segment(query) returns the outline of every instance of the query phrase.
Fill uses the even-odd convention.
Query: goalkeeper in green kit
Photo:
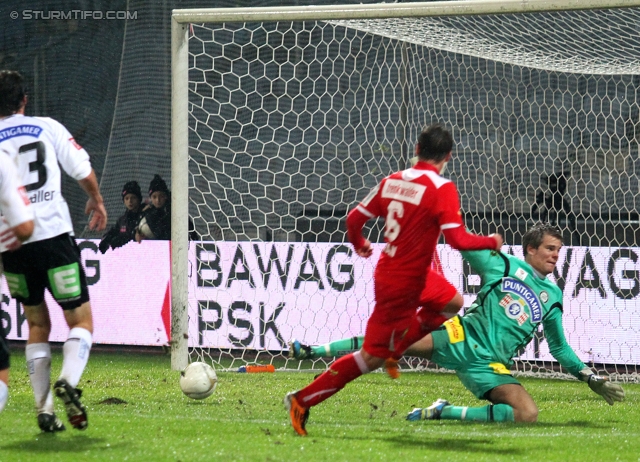
[[[491,404],[480,407],[465,407],[452,405],[447,400],[439,399],[428,407],[415,409],[408,414],[407,420],[438,419],[505,422],[536,422],[538,414],[538,408],[530,395],[510,373],[513,357],[531,341],[538,327],[542,323],[550,352],[563,368],[580,380],[586,382],[593,391],[601,396],[611,405],[625,398],[622,387],[594,374],[577,356],[565,340],[562,324],[562,291],[546,277],[555,269],[563,237],[556,228],[547,224],[537,224],[522,237],[525,260],[496,251],[474,251],[462,252],[463,256],[482,279],[482,287],[475,301],[464,315],[451,318],[439,328],[412,345],[404,354],[427,358],[442,367],[454,370],[464,386],[478,398],[488,400]],[[291,344],[290,355],[302,358],[318,357],[320,352],[332,351],[331,346],[308,347],[296,341]],[[344,350],[345,340],[334,342],[338,349]]]

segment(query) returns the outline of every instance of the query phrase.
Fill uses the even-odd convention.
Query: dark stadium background
[[[170,11],[175,8],[285,5],[347,3],[343,1],[332,2],[252,1],[186,1],[116,0],[110,1],[70,0],[21,2],[12,0],[0,3],[0,68],[20,70],[27,77],[30,93],[27,115],[50,116],[62,122],[88,151],[100,180],[111,222],[123,212],[120,189],[126,180],[137,179],[144,191],[155,173],[162,175],[170,185]],[[638,218],[634,196],[638,188],[638,97],[639,76],[633,76],[636,94],[630,94],[635,112],[624,126],[614,126],[603,136],[584,130],[559,136],[578,137],[597,148],[628,148],[636,157],[629,163],[628,180],[617,186],[619,194],[597,198],[603,204],[594,204],[594,210],[579,215],[579,226],[582,232],[572,234],[570,243],[584,245],[637,245]],[[515,244],[531,217],[527,212],[496,209],[473,210],[467,218],[469,226],[478,231],[488,231],[495,222]],[[128,11],[138,13],[135,21],[113,20],[11,20],[10,12],[27,10],[62,10]],[[331,230],[326,240],[343,239],[340,233],[336,234],[343,213],[354,203],[342,203],[328,211],[315,209],[307,220],[297,220],[304,227],[299,234],[304,241],[307,230],[314,230],[314,221],[321,223],[319,230]],[[63,176],[65,194],[69,202],[77,236],[100,237],[85,230],[87,221],[83,214],[84,195],[75,182]],[[465,187],[457,179],[465,209]],[[595,87],[595,93],[609,91]],[[454,167],[452,177],[460,174]],[[378,3],[372,1],[352,3]]]

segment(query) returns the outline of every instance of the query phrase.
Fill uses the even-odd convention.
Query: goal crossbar
[[[324,5],[277,7],[194,9],[175,9],[172,13],[172,19],[179,23],[267,22],[276,21],[336,20],[353,19],[378,19],[408,17],[439,16],[451,16],[524,13],[597,9],[626,8],[640,6],[640,1],[636,0],[459,0],[453,1],[420,2],[399,4],[395,3],[344,5]]]

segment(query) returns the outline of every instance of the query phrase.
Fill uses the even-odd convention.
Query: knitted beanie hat
[[[122,193],[122,200],[124,201],[125,196],[128,194],[133,194],[137,196],[140,202],[142,202],[142,200],[141,189],[137,181],[129,181],[123,186]]]
[[[165,181],[157,174],[156,174],[150,183],[149,190],[149,195],[153,194],[154,192],[159,191],[169,194],[169,190]]]

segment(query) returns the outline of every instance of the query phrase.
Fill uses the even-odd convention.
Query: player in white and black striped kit
[[[32,236],[18,250],[2,254],[7,281],[11,295],[23,305],[29,328],[26,356],[31,384],[35,397],[39,427],[46,432],[64,431],[64,425],[55,415],[53,397],[50,386],[51,351],[49,341],[51,322],[44,296],[46,288],[61,306],[70,331],[63,348],[63,361],[61,373],[53,388],[55,393],[64,403],[69,421],[74,428],[84,430],[88,424],[86,409],[79,399],[81,394],[76,387],[86,366],[92,342],[93,322],[86,277],[75,240],[68,206],[61,193],[61,166],[67,174],[76,180],[89,197],[84,212],[93,214],[88,227],[101,231],[106,228],[107,216],[98,184],[87,153],[73,138],[64,126],[51,118],[24,116],[27,98],[23,77],[16,71],[0,71],[0,150],[6,153],[17,166],[18,174],[24,186],[34,212],[35,229]]]
[[[19,180],[17,171],[14,164],[4,153],[0,152],[0,252],[12,251],[18,249],[23,241],[27,239],[32,235],[34,227],[33,216],[33,211],[22,184]],[[4,334],[4,330],[0,328],[0,413],[5,408],[9,394],[8,386],[9,372],[9,351]],[[0,261],[0,279],[2,274],[2,266]]]

